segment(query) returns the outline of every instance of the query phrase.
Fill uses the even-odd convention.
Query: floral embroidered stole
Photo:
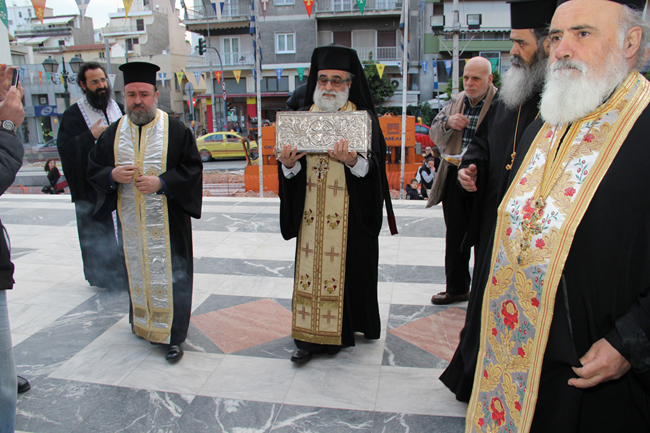
[[[328,154],[308,154],[307,158],[307,184],[303,217],[299,234],[294,283],[292,329],[292,338],[319,344],[341,345],[341,341],[346,261],[349,200],[346,183],[344,163],[330,158]],[[356,111],[356,105],[348,101],[341,111]],[[315,105],[311,111],[318,111]]]
[[[152,194],[143,195],[136,189],[132,180],[129,184],[120,184],[118,195],[118,212],[122,228],[123,246],[128,273],[130,292],[133,310],[133,332],[151,342],[169,343],[173,314],[172,269],[167,199],[164,195]],[[139,168],[136,175],[157,176],[166,171],[168,140],[168,115],[159,109],[154,120],[141,128],[129,121],[127,116],[123,116],[119,123],[114,145],[116,165],[134,164]]]
[[[489,278],[482,307],[481,340],[472,396],[468,407],[466,432],[527,432],[530,428],[535,410],[543,359],[552,319],[556,292],[575,232],[599,184],[635,122],[650,101],[650,83],[642,76],[635,72],[630,74],[609,100],[596,111],[570,125],[553,126],[545,123],[537,135],[499,209]],[[536,205],[536,192],[544,176],[544,167],[549,153],[554,156],[558,140],[564,140],[557,157],[561,158],[546,175],[551,181],[548,195],[542,206]]]

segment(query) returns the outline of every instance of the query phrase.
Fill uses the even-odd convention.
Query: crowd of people
[[[550,432],[650,431],[650,223],[644,164],[650,125],[650,82],[638,72],[646,64],[650,27],[642,16],[645,0],[521,0],[511,2],[511,66],[498,90],[493,84],[492,63],[478,56],[465,63],[462,90],[433,119],[430,135],[437,148],[425,148],[424,161],[407,187],[408,199],[427,200],[427,207],[442,203],[445,225],[445,291],[432,296],[431,303],[442,306],[468,300],[465,324],[454,356],[440,379],[459,399],[468,403],[466,431]],[[156,65],[143,62],[124,63],[125,107],[115,102],[102,65],[89,62],[79,71],[78,82],[85,96],[64,113],[59,132],[59,152],[75,206],[85,277],[91,285],[130,292],[129,319],[134,334],[164,348],[165,358],[173,364],[181,359],[190,321],[193,277],[191,218],[201,218],[202,165],[191,129],[157,108]],[[291,334],[296,346],[289,360],[301,364],[355,345],[355,333],[377,340],[381,330],[377,292],[380,231],[385,208],[391,233],[397,233],[385,168],[386,147],[369,86],[355,50],[333,44],[314,49],[307,82],[291,103],[292,110],[323,113],[365,111],[371,120],[370,147],[362,155],[341,138],[325,153],[285,145],[278,155],[281,234],[287,240],[296,238]],[[18,383],[13,358],[5,292],[14,285],[8,241],[0,241],[0,432],[13,431]],[[23,121],[22,87],[10,85],[11,68],[0,66],[0,191],[7,190],[22,162],[22,146],[13,131]],[[49,160],[45,167],[55,192],[59,171]],[[469,266],[472,247],[475,259],[471,276]]]

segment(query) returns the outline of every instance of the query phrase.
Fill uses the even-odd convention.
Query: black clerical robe
[[[646,145],[650,132],[650,107],[646,107],[631,129],[598,188],[576,230],[555,299],[553,319],[543,360],[540,384],[531,432],[537,433],[546,432],[650,432],[650,298],[650,200],[646,164],[650,159],[650,147]],[[570,367],[581,365],[579,360],[596,341],[606,338],[632,364],[632,369],[619,379],[605,382],[593,388],[580,389],[567,385],[568,379],[577,377]],[[508,183],[519,180],[515,175],[543,123],[538,117],[529,127],[522,138]]]
[[[76,220],[85,277],[90,284],[98,287],[124,289],[126,276],[122,254],[115,235],[115,228],[112,214],[107,214],[93,218],[93,214],[97,196],[87,177],[88,163],[88,154],[95,145],[96,140],[89,129],[77,103],[73,105],[64,112],[61,120],[57,138],[57,146],[62,166],[70,191],[72,201],[75,205]],[[122,112],[123,107],[118,104]]]
[[[379,151],[383,137],[377,118],[372,114],[372,150],[368,155],[369,170],[365,177],[360,178],[352,174],[346,165],[345,176],[349,198],[349,219],[345,268],[345,283],[341,342],[341,346],[355,346],[354,332],[362,332],[367,339],[379,339],[381,329],[377,293],[379,252],[378,251],[378,238],[382,223],[382,209],[384,198],[381,179],[382,173],[379,167],[380,155]],[[305,198],[307,183],[306,157],[302,157],[300,161],[302,167],[299,173],[290,179],[285,178],[280,162],[278,164],[280,207],[280,226],[283,237],[287,240],[298,237],[305,206]],[[307,348],[302,341],[296,340],[298,348]],[[300,253],[297,244],[296,255]]]
[[[485,286],[489,272],[490,255],[492,250],[494,226],[496,221],[497,209],[509,184],[509,172],[505,167],[513,162],[512,157],[513,149],[519,144],[526,129],[538,116],[539,92],[522,105],[520,110],[510,110],[496,95],[487,114],[487,119],[479,125],[476,133],[463,158],[460,168],[466,168],[471,164],[477,165],[477,193],[466,193],[471,205],[470,222],[464,241],[464,248],[474,246],[475,258],[470,296],[465,323],[459,344],[449,365],[440,378],[449,389],[456,394],[458,400],[467,402],[470,398],[479,347],[482,303]]]
[[[191,217],[200,218],[202,201],[202,165],[193,134],[188,128],[177,119],[169,117],[168,143],[166,163],[166,171],[159,175],[163,185],[163,191],[167,198],[169,237],[171,251],[173,292],[173,317],[170,344],[179,344],[185,341],[190,322],[193,278],[193,266]],[[97,191],[98,195],[96,214],[101,216],[116,210],[120,193],[120,185],[112,183],[111,172],[115,165],[114,148],[119,121],[106,129],[89,155],[89,181]],[[164,236],[159,242],[165,242]],[[134,143],[137,149],[139,143]]]

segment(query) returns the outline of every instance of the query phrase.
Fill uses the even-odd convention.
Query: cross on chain
[[[311,181],[311,176],[308,177],[308,181],[307,185],[309,189],[309,192],[311,192],[311,188],[316,186],[316,184]]]
[[[331,314],[331,310],[327,310],[327,315],[320,316],[323,318],[327,320],[327,324],[330,324],[331,320],[337,318]]]
[[[309,254],[309,253],[313,253],[313,250],[309,248],[309,242],[307,242],[305,247],[301,249],[305,254],[306,258],[308,258]]]
[[[305,316],[310,316],[310,313],[306,311],[305,306],[302,306],[302,310],[297,313],[298,314],[302,315],[302,319],[303,321],[305,320]]]
[[[332,245],[330,252],[325,252],[324,255],[330,257],[330,262],[333,262],[335,257],[341,256],[340,255],[340,254],[334,252],[334,248]]]
[[[333,196],[337,197],[337,192],[340,190],[344,190],[344,188],[338,186],[338,180],[336,180],[333,185],[328,186],[328,189],[332,189],[333,191]]]

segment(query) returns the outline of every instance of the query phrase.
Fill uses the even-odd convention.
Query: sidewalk
[[[385,222],[380,239],[379,298],[383,332],[379,341],[366,341],[360,336],[355,347],[344,349],[338,355],[316,357],[302,367],[291,363],[290,312],[295,241],[283,241],[278,225],[279,199],[248,198],[204,198],[202,219],[193,221],[195,272],[192,321],[183,359],[174,366],[164,360],[164,351],[131,334],[128,322],[128,295],[88,286],[83,277],[74,212],[69,196],[5,195],[0,199],[0,216],[11,238],[16,284],[8,297],[17,371],[29,379],[33,389],[19,397],[16,430],[24,432],[352,432],[464,432],[466,404],[459,403],[437,378],[451,359],[464,319],[466,303],[450,306],[431,306],[430,296],[444,289],[444,223],[440,206],[424,210],[424,202],[394,201],[400,235],[391,237]]]

